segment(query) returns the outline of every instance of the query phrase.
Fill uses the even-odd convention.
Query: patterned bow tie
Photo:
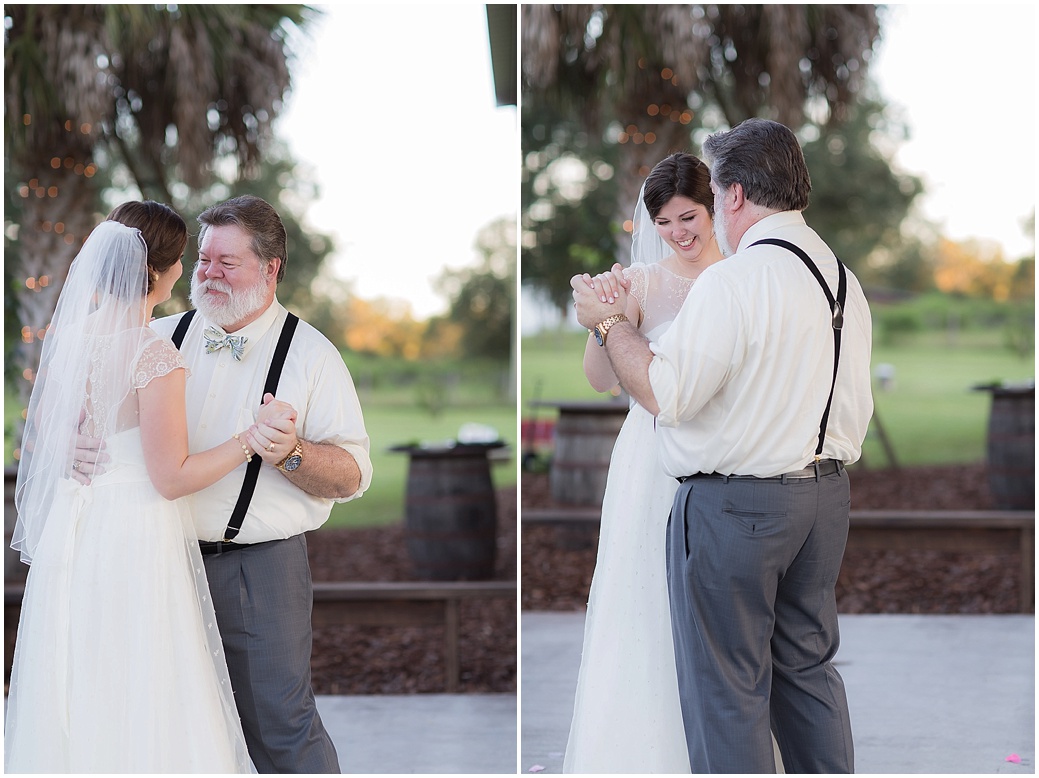
[[[241,361],[243,353],[243,348],[249,338],[242,336],[237,336],[226,334],[213,327],[209,327],[203,332],[205,350],[207,354],[213,353],[224,347],[230,348],[233,358],[237,361]]]

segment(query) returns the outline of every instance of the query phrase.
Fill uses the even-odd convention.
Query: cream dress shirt
[[[674,477],[700,472],[767,477],[803,468],[814,459],[821,419],[831,385],[833,366],[833,338],[827,301],[816,279],[795,254],[783,248],[767,245],[747,248],[764,237],[782,238],[800,247],[814,260],[835,297],[838,273],[833,253],[796,211],[768,215],[745,233],[735,254],[707,268],[697,280],[672,326],[651,347],[654,355],[649,368],[649,380],[660,409],[657,419],[657,434],[664,470]],[[858,459],[873,409],[870,379],[871,315],[862,290],[854,274],[847,273],[847,297],[838,374],[821,457],[853,462]]]
[[[189,369],[186,404],[190,453],[211,449],[254,424],[270,363],[288,311],[275,300],[259,319],[233,334],[248,337],[241,362],[235,362],[228,347],[207,355],[203,346],[203,332],[210,324],[196,313],[180,347]],[[336,444],[354,456],[362,477],[357,491],[340,503],[359,498],[371,483],[372,467],[369,455],[370,444],[353,381],[338,350],[315,328],[301,320],[295,330],[275,397],[292,405],[298,411],[297,436],[310,442]],[[311,496],[291,483],[279,470],[265,463],[261,468],[253,497],[236,542],[253,543],[290,537],[320,527],[328,517],[334,500]],[[200,541],[220,541],[238,497],[245,474],[245,458],[240,467],[214,485],[187,497]],[[151,327],[161,335],[171,337],[179,319],[178,315],[154,321]]]

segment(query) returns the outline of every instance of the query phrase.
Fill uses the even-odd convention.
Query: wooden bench
[[[521,520],[523,524],[547,524],[555,526],[562,526],[585,527],[598,530],[601,512],[601,506],[554,506],[546,508],[521,508]]]
[[[971,510],[964,511],[854,510],[850,514],[848,548],[859,550],[931,550],[961,552],[1020,552],[1020,613],[1030,613],[1034,608],[1035,566],[1034,511]],[[600,517],[600,507],[577,507],[523,508],[521,514],[523,524],[549,524],[571,531],[597,531]]]
[[[482,598],[511,598],[515,603],[517,588],[515,581],[482,581],[436,582],[416,582],[314,582],[313,622],[314,628],[345,625],[390,626],[443,626],[445,633],[445,666],[446,692],[454,693],[460,690],[460,601]],[[5,668],[10,671],[23,591],[22,583],[5,583]]]
[[[1020,612],[1028,613],[1034,610],[1035,562],[1034,531],[1034,511],[971,510],[960,511],[852,510],[848,547],[858,550],[925,550],[990,553],[1020,552]]]
[[[451,582],[314,582],[314,604],[312,620],[314,627],[349,625],[384,626],[443,626],[446,634],[444,647],[446,691],[453,694],[460,689],[459,612],[462,600],[510,597],[515,601],[517,594],[516,581],[483,580]]]

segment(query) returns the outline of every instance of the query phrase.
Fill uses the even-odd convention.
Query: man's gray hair
[[[720,189],[726,189],[736,182],[742,186],[745,197],[754,204],[774,210],[784,211],[791,210],[802,211],[808,206],[811,181],[801,148],[794,133],[784,125],[770,120],[753,118],[744,121],[731,130],[713,134],[703,143],[703,153],[711,169],[712,180]]]

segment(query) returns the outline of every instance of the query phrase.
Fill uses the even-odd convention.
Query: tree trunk
[[[33,188],[23,187],[24,211],[18,235],[20,261],[25,288],[18,296],[18,311],[22,337],[20,347],[14,354],[23,377],[18,382],[18,394],[23,408],[27,406],[33,379],[39,364],[44,334],[52,318],[59,294],[72,262],[86,236],[101,217],[94,212],[96,192],[89,178],[73,169],[60,168],[37,173],[28,180],[39,185]]]

